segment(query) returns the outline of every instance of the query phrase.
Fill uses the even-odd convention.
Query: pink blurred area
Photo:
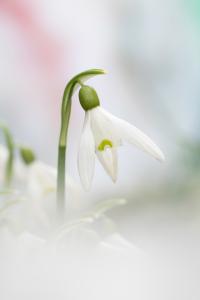
[[[25,74],[33,76],[37,83],[41,81],[48,83],[47,89],[46,90],[51,98],[54,98],[56,92],[59,88],[63,70],[66,69],[67,51],[66,46],[59,37],[51,32],[41,18],[42,12],[36,1],[7,0],[0,2],[0,13],[4,20],[4,23],[8,30],[8,35],[10,31],[15,33],[13,40],[12,38],[13,46],[13,51],[16,56],[16,59],[20,61],[20,65]],[[15,49],[17,45],[21,49]],[[18,45],[14,44],[18,42]],[[15,51],[20,50],[22,51]]]
[[[54,135],[58,125],[58,107],[68,71],[68,48],[67,41],[50,29],[47,22],[43,18],[44,11],[42,9],[40,2],[34,1],[12,0],[0,1],[0,12],[1,34],[3,38],[2,45],[1,58],[3,61],[3,68],[1,74],[2,89],[1,94],[1,104],[3,112],[3,118],[10,126],[13,131],[26,142],[32,142],[37,147],[37,141],[48,141],[50,135],[46,134],[47,126]]]
[[[64,1],[56,2],[16,0],[0,1],[0,31],[2,47],[1,46],[0,55],[2,62],[2,67],[0,72],[1,86],[1,117],[8,125],[16,137],[21,141],[29,144],[36,149],[39,157],[49,162],[56,161],[57,142],[59,130],[60,105],[64,88],[68,80],[77,72],[93,67],[100,67],[97,65],[93,64],[90,53],[86,53],[82,39],[86,32],[81,26],[81,24],[77,27],[78,14],[81,15],[81,8],[76,12],[76,5],[72,5]],[[72,124],[76,124],[77,114],[77,107],[75,103],[74,113]],[[95,51],[93,60],[98,61]],[[88,59],[89,65],[84,58],[84,52]],[[77,2],[77,7],[82,5]],[[79,121],[80,131],[82,126]],[[92,23],[88,23],[89,28]],[[79,65],[81,59],[83,63]]]

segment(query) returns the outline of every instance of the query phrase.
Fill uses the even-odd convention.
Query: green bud
[[[82,107],[85,111],[92,109],[100,105],[100,102],[98,96],[96,92],[93,88],[89,86],[84,85],[80,88],[79,93],[79,100]]]
[[[32,150],[32,149],[25,147],[21,147],[20,149],[20,153],[21,157],[25,164],[29,165],[30,164],[34,162],[35,160],[35,155],[33,151]]]

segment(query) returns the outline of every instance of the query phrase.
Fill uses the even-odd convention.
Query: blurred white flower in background
[[[48,247],[69,249],[73,250],[75,246],[84,247],[92,246],[110,251],[112,249],[118,251],[133,249],[135,248],[119,234],[114,223],[104,214],[109,210],[117,206],[126,204],[125,199],[112,199],[92,204],[87,204],[86,209],[83,200],[82,190],[68,175],[66,180],[67,200],[66,206],[67,210],[67,218],[62,226],[56,216],[56,170],[52,167],[45,164],[37,160],[29,165],[25,165],[21,160],[17,159],[14,163],[14,174],[12,184],[9,189],[1,189],[0,218],[0,232],[1,242],[6,246],[8,242],[15,241],[20,248],[24,246],[30,248],[34,245],[34,248]],[[1,145],[0,152],[0,162],[1,170],[3,171],[5,167],[8,154],[5,148]],[[2,171],[1,185],[2,187],[3,175]]]

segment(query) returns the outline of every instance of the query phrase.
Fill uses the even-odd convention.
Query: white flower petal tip
[[[111,179],[112,179],[112,182],[115,183],[117,182],[117,175],[112,173],[113,174],[109,174]]]
[[[165,162],[165,157],[161,150],[160,150],[157,155],[157,158],[156,159],[160,162],[162,163]]]
[[[117,181],[117,177],[112,177],[113,184],[114,183],[118,182]]]
[[[158,147],[157,145],[152,142],[149,146],[148,143],[145,148],[146,149],[141,149],[143,150],[148,154],[150,155],[158,161],[162,163],[163,162],[165,161],[165,157],[163,153]]]
[[[161,162],[161,163],[165,161],[165,157],[163,153],[157,145],[151,140],[147,136],[145,148],[141,149],[143,150],[148,154],[155,158],[157,161]]]
[[[97,151],[97,155],[98,157],[100,162],[104,168],[107,173],[111,178],[114,183],[117,181],[117,154],[116,149],[108,147],[107,147],[102,151]]]

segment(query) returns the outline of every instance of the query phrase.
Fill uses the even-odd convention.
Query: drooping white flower
[[[145,134],[134,126],[123,120],[114,116],[99,106],[87,110],[85,114],[85,119],[80,144],[78,159],[78,167],[81,181],[85,189],[89,189],[90,187],[94,172],[95,160],[95,154],[103,166],[105,170],[115,183],[117,177],[117,147],[121,146],[123,141],[126,141],[134,145],[153,156],[156,159],[160,161],[164,161],[164,155],[157,145]]]

